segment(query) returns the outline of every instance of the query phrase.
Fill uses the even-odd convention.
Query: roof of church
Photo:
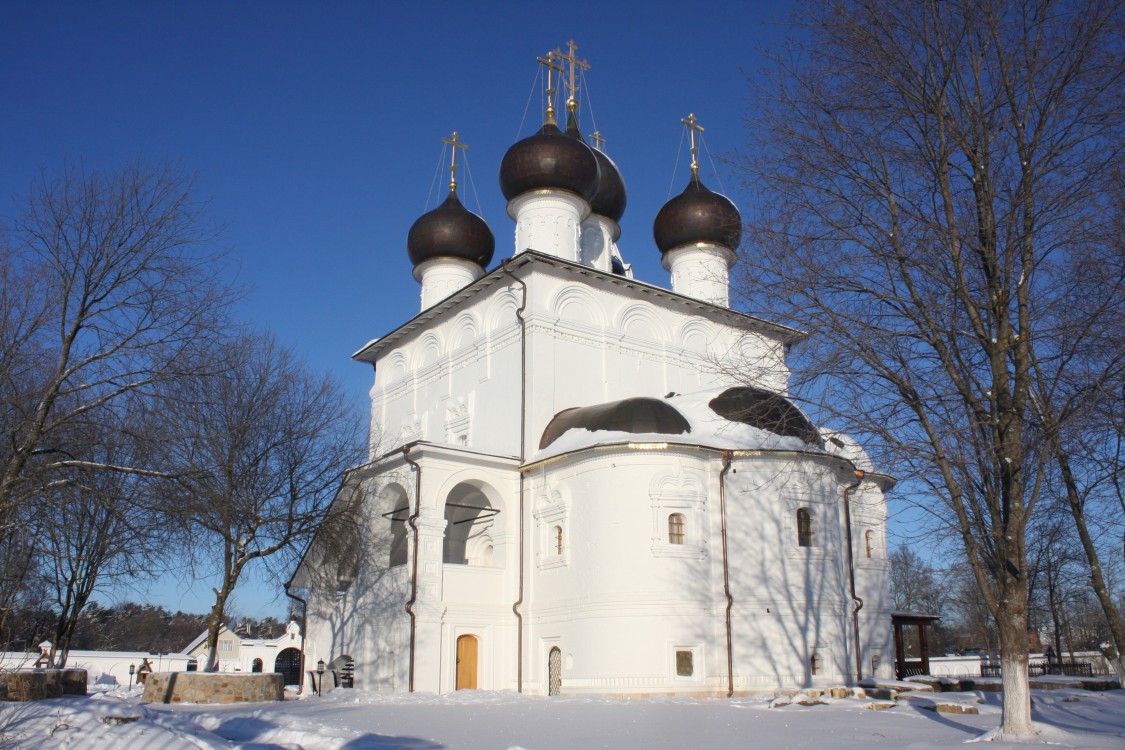
[[[542,436],[539,447],[545,449],[570,429],[636,433],[680,434],[691,432],[690,425],[680,412],[666,401],[648,397],[636,397],[587,407],[572,408],[561,411],[551,420]]]
[[[464,207],[458,199],[455,191],[451,190],[445,201],[437,208],[425,214],[415,221],[408,233],[407,246],[409,258],[415,267],[428,260],[447,258],[466,260],[485,268],[492,260],[495,244],[494,236],[484,220]]]
[[[599,187],[598,162],[590,148],[580,139],[564,134],[553,122],[548,122],[535,134],[516,143],[508,149],[501,162],[499,178],[503,196],[509,200],[528,192],[541,189],[557,189],[573,192],[589,202]]]
[[[654,222],[654,239],[661,253],[666,253],[676,248],[697,243],[713,243],[733,250],[738,247],[741,237],[742,223],[741,216],[736,206],[727,198],[706,188],[697,176],[693,175],[688,185],[682,193],[669,201],[660,209]]]
[[[370,341],[352,355],[352,360],[374,363],[387,349],[396,345],[403,339],[429,327],[430,323],[452,309],[460,307],[469,299],[505,282],[507,274],[503,267],[506,262],[509,271],[517,273],[531,265],[547,265],[581,275],[594,282],[620,286],[641,292],[655,299],[661,299],[697,312],[705,312],[727,320],[733,325],[763,332],[785,343],[796,342],[806,337],[806,333],[794,328],[735,311],[653,285],[531,250],[527,250],[508,260],[479,279],[424,311],[384,336]]]
[[[547,428],[532,462],[598,445],[626,442],[672,442],[703,446],[723,450],[783,450],[807,452],[826,452],[820,433],[799,408],[782,395],[750,387],[734,387],[720,390],[710,389],[690,394],[670,394],[664,399],[632,399],[563,411],[556,415]],[[662,414],[652,407],[652,400],[664,405]]]
[[[627,193],[623,178],[615,162],[596,146],[590,148],[598,163],[599,181],[595,193],[589,200],[592,213],[609,218],[616,223],[620,221],[625,211],[627,200]],[[568,113],[566,134],[585,143],[578,125],[576,112],[572,111]]]

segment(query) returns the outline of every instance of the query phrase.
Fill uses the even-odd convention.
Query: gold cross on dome
[[[589,70],[590,66],[587,61],[578,59],[576,55],[577,46],[574,40],[567,41],[568,52],[564,55],[560,49],[556,49],[554,53],[555,57],[568,63],[569,72],[568,97],[566,104],[568,112],[575,112],[578,107],[577,95],[578,87],[576,79],[576,69]]]
[[[691,165],[691,169],[693,177],[698,177],[699,166],[697,157],[698,151],[696,137],[696,133],[704,133],[704,128],[697,123],[696,116],[692,113],[685,119],[681,117],[681,122],[689,129],[691,141],[691,148],[690,146],[692,160]]]
[[[547,68],[547,96],[546,119],[548,124],[556,124],[554,102],[554,95],[556,92],[553,81],[553,73],[557,72],[561,74],[565,72],[563,68],[554,62],[556,53],[553,51],[547,53],[546,58],[537,57],[537,61]]]
[[[604,145],[607,141],[597,130],[589,136],[595,147],[596,148],[604,153]]]
[[[451,173],[449,186],[451,192],[456,192],[457,182],[456,183],[457,156],[458,150],[467,150],[468,146],[460,141],[458,133],[454,131],[450,138],[443,138],[442,141],[451,146],[452,153],[450,171]]]

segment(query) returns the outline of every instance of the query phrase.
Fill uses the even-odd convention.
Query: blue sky
[[[197,196],[209,201],[209,218],[225,226],[222,239],[252,292],[242,308],[244,319],[270,328],[316,367],[334,371],[361,408],[371,381],[371,369],[348,359],[364,343],[393,329],[418,311],[419,287],[412,277],[404,240],[413,221],[443,197],[447,171],[435,176],[444,138],[456,129],[467,144],[473,187],[460,172],[462,202],[485,217],[498,241],[495,262],[513,254],[513,229],[496,179],[505,149],[543,122],[535,58],[573,38],[590,66],[583,103],[583,131],[601,130],[630,191],[619,247],[642,281],[668,286],[650,231],[656,212],[686,185],[688,156],[679,118],[696,113],[719,175],[704,161],[703,180],[739,201],[738,184],[718,160],[745,141],[744,116],[767,49],[781,46],[789,2],[504,3],[372,2],[0,2],[0,215],[10,215],[13,203],[42,170],[56,170],[67,160],[82,160],[88,168],[113,169],[130,160],[174,160],[197,176]],[[201,612],[209,606],[209,585],[162,584],[151,592],[153,602]],[[280,613],[284,607],[272,588],[249,581],[237,596],[235,609],[248,614]]]

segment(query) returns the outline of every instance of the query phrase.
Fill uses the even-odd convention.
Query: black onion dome
[[[599,184],[596,192],[591,200],[591,207],[592,213],[609,218],[615,222],[619,222],[625,211],[627,200],[627,193],[623,178],[617,166],[606,154],[596,148],[591,150],[599,163]]]
[[[464,207],[453,191],[440,206],[417,219],[409,231],[407,242],[409,258],[415,267],[428,260],[439,258],[451,258],[467,260],[486,268],[492,259],[495,245],[494,236],[484,220]]]
[[[614,162],[598,148],[590,149],[598,162],[599,174],[598,188],[590,201],[592,213],[609,218],[615,222],[619,222],[625,210],[627,198],[625,185],[620,171]],[[585,143],[580,131],[575,113],[568,112],[566,134]]]
[[[666,203],[659,212],[654,223],[654,238],[662,254],[682,245],[706,242],[721,245],[733,250],[738,247],[741,237],[742,222],[739,211],[729,199],[706,188],[694,175],[688,186],[682,193]]]
[[[710,401],[708,405],[718,415],[730,421],[738,422],[782,436],[794,437],[807,444],[824,447],[819,431],[800,409],[784,397],[776,393],[753,387],[746,386],[729,388]]]
[[[558,189],[570,191],[589,201],[594,195],[599,183],[598,162],[592,151],[581,139],[568,136],[552,123],[546,123],[538,133],[516,143],[504,155],[500,169],[500,186],[507,201],[529,191],[540,189]]]
[[[567,409],[556,414],[546,428],[541,438],[539,449],[545,449],[570,429],[585,429],[591,431],[609,431],[634,433],[681,434],[690,433],[690,424],[678,410],[663,400],[645,397],[636,397],[613,402],[586,407]]]

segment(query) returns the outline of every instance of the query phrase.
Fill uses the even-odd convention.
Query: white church
[[[635,280],[617,248],[626,187],[614,161],[584,141],[578,129],[573,49],[548,56],[548,85],[559,61],[572,65],[566,131],[559,128],[551,105],[539,132],[512,145],[501,162],[500,183],[516,231],[512,257],[491,268],[495,240],[484,220],[461,206],[453,178],[447,200],[412,226],[406,244],[421,291],[421,312],[353,355],[376,370],[371,396],[372,444],[369,463],[352,470],[335,500],[345,519],[323,526],[287,587],[306,606],[305,664],[349,665],[358,689],[444,693],[464,688],[559,694],[720,696],[893,677],[894,656],[885,539],[885,492],[894,480],[874,469],[861,448],[843,436],[817,428],[787,397],[786,348],[803,333],[728,308],[728,277],[741,237],[741,216],[731,200],[706,188],[699,179],[694,116],[684,121],[692,134],[692,170],[688,185],[655,216],[654,241],[671,276],[669,289]]]

